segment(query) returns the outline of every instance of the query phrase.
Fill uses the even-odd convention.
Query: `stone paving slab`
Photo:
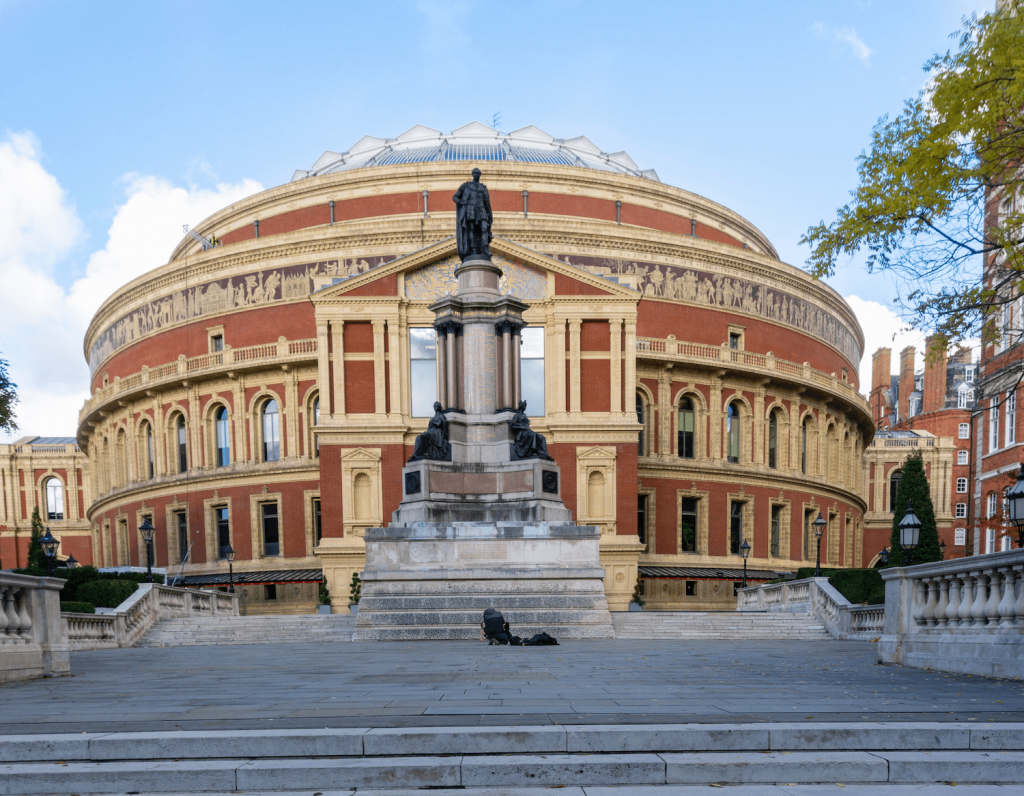
[[[843,752],[826,751],[818,752],[665,753],[660,756],[666,761],[666,783],[764,783],[769,784],[783,782],[807,783],[828,782],[886,782],[889,778],[889,765],[881,756],[865,752]],[[946,778],[937,777],[928,781],[942,780]]]
[[[942,723],[1018,722],[1024,715],[1024,683],[878,665],[874,646],[858,642],[752,641],[568,641],[558,647],[504,648],[469,642],[262,645],[97,650],[71,653],[73,676],[0,685],[1,733],[15,734],[280,728],[644,724],[840,723],[923,721]]]

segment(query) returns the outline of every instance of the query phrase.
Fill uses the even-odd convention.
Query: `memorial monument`
[[[388,527],[365,530],[366,558],[359,614],[353,640],[477,639],[483,610],[492,607],[501,611],[517,635],[525,637],[543,631],[560,638],[613,638],[599,557],[599,528],[576,525],[561,498],[560,468],[548,454],[544,436],[532,430],[521,398],[519,349],[525,301],[499,293],[500,268],[492,262],[489,249],[492,215],[488,191],[475,168],[472,181],[463,184],[453,198],[457,206],[458,290],[431,305],[437,337],[437,401],[426,431],[417,437],[412,457],[403,469],[403,498]]]

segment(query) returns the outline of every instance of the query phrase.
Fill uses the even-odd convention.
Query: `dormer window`
[[[973,384],[975,377],[975,370],[973,366],[966,367],[964,374],[966,384]]]

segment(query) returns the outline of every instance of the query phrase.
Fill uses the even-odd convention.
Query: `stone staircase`
[[[811,613],[729,612],[688,612],[645,611],[641,612],[616,612],[611,615],[617,639],[754,639],[775,640],[784,639],[807,640],[820,640],[832,638],[824,627]]]
[[[144,647],[212,645],[306,643],[317,642],[351,642],[356,617],[348,615],[289,615],[285,616],[235,616],[169,619],[158,622],[143,637],[136,646]]]

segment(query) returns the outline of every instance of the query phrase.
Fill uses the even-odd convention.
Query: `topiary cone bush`
[[[361,580],[357,572],[354,572],[350,584],[350,605],[356,605],[359,603],[361,596]]]
[[[921,452],[915,449],[907,457],[902,468],[902,473],[895,499],[888,566],[903,566],[941,560],[934,508],[931,500],[928,480],[926,476]],[[906,557],[900,545],[899,525],[906,513],[908,504],[912,501],[915,513],[921,522],[921,526],[918,546]]]

